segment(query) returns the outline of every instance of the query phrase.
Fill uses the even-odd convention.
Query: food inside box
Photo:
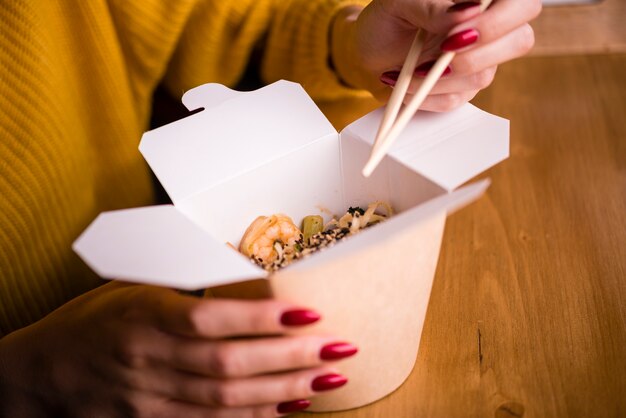
[[[336,243],[362,230],[385,220],[394,214],[391,207],[387,202],[377,201],[372,203],[365,209],[358,207],[350,207],[342,217],[333,217],[326,225],[322,216],[318,215],[308,215],[303,218],[300,230],[290,217],[282,214],[277,214],[257,217],[247,229],[242,238],[239,247],[239,251],[267,271],[275,271],[288,265],[295,260],[306,257],[316,252],[332,246]],[[385,213],[376,210],[382,207]]]

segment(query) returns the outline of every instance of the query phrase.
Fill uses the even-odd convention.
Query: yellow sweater
[[[254,50],[262,48],[259,72],[266,83],[282,78],[299,81],[320,104],[349,98],[366,98],[366,94],[343,87],[328,65],[328,29],[334,13],[346,4],[367,3],[363,0],[60,0],[56,1],[16,0],[0,2],[0,336],[33,322],[70,299],[100,283],[69,248],[72,242],[100,211],[151,204],[153,198],[149,173],[137,147],[142,132],[147,129],[152,93],[160,82],[176,97],[196,85],[212,81],[234,86],[240,79]]]

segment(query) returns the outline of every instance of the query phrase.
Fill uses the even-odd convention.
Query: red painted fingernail
[[[298,326],[307,325],[317,321],[322,317],[317,313],[310,310],[301,309],[285,311],[281,316],[280,320],[283,325],[290,326]]]
[[[314,391],[325,391],[337,388],[342,386],[346,384],[348,380],[346,377],[338,374],[326,374],[328,375],[319,376],[313,380],[311,386]]]
[[[396,83],[399,76],[399,71],[390,71],[383,73],[380,78],[380,81],[385,84],[390,86],[394,86]]]
[[[303,410],[307,408],[311,405],[311,401],[304,399],[300,399],[302,400],[297,400],[286,402],[281,403],[277,405],[277,413],[283,414],[295,412]]]
[[[448,13],[459,12],[471,8],[480,6],[481,2],[468,1],[466,2],[458,3],[448,8],[447,11]]]
[[[323,360],[335,360],[344,358],[352,356],[358,352],[358,348],[351,344],[343,342],[338,342],[325,345],[320,352],[320,358]]]
[[[468,46],[474,43],[478,40],[479,34],[477,30],[473,29],[468,29],[450,36],[441,44],[441,49],[444,51],[455,51]]]
[[[433,60],[424,63],[415,68],[414,75],[422,77],[425,77],[437,61]],[[450,66],[447,66],[442,75],[443,77],[451,72],[451,70]]]

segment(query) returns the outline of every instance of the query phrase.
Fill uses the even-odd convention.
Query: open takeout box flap
[[[107,212],[100,214],[74,243],[73,248],[90,267],[102,277],[113,279],[192,290],[234,283],[257,278],[267,277],[267,273],[228,245],[215,239],[172,205],[162,205]],[[489,180],[483,180],[442,195],[397,215],[378,225],[373,226],[346,240],[335,244],[332,251],[322,251],[289,266],[285,269],[305,269],[358,251],[366,246],[383,244],[389,238],[411,226],[427,220],[441,213],[449,214],[479,198],[489,186]]]
[[[424,209],[446,211],[465,193],[462,189],[450,195],[445,190],[496,162],[496,157],[465,139],[466,131],[488,130],[486,136],[498,146],[508,148],[508,123],[467,105],[449,115],[421,113],[401,136],[393,154],[386,157],[370,179],[363,178],[359,172],[368,157],[382,111],[373,112],[350,125],[339,135],[298,84],[282,81],[253,92],[239,93],[218,85],[204,85],[190,91],[184,100],[189,108],[205,107],[203,111],[145,134],[139,147],[176,204],[102,214],[76,241],[74,248],[85,261],[104,277],[190,289],[213,286],[267,276],[266,272],[226,245],[226,240],[237,244],[246,226],[258,215],[285,211],[297,221],[321,204],[335,214],[342,213],[349,206],[364,206],[376,199],[388,200],[400,213],[391,219],[337,245],[337,255],[368,245],[376,245],[394,232],[431,215]],[[329,254],[327,250],[287,268],[322,262]],[[430,167],[424,159],[430,156],[444,168]],[[282,192],[285,186],[295,184],[299,191]],[[447,168],[458,173],[446,177]],[[461,148],[469,144],[472,149],[467,153]],[[453,160],[464,168],[449,166]],[[464,205],[483,191],[464,200]],[[471,158],[477,158],[483,162],[475,165]],[[481,151],[489,157],[480,159]],[[224,217],[232,219],[222,225]],[[251,186],[259,193],[250,193]]]
[[[338,133],[299,84],[286,81],[279,81],[251,92],[235,92],[211,84],[198,87],[186,93],[185,105],[192,108],[205,107],[202,111],[177,121],[145,133],[142,138],[139,149],[174,203],[277,159],[330,134]]]
[[[265,277],[268,273],[255,265],[248,259],[222,242],[216,240],[190,220],[172,205],[163,205],[101,213],[74,243],[73,248],[90,267],[104,278],[127,280],[133,282],[157,285],[189,290],[193,290],[255,278]]]
[[[240,96],[242,92],[231,89],[223,85],[215,83],[208,83],[196,87],[184,93],[181,100],[185,107],[190,111],[201,109],[207,109],[218,105],[226,101]]]
[[[329,213],[343,213],[347,207],[344,203],[342,187],[338,141],[336,133],[326,136],[269,164],[264,165],[180,201],[176,207],[190,219],[221,242],[230,242],[237,247],[246,228],[259,216],[280,213],[287,215],[298,225],[305,216],[320,213],[328,218]]]
[[[483,111],[468,103],[450,112],[438,113],[420,111],[416,114],[391,147],[387,155],[436,183],[448,191],[455,189],[475,176],[508,157],[509,151],[509,124],[507,120]],[[371,146],[374,142],[384,111],[382,107],[366,115],[346,127],[341,134],[359,138]]]

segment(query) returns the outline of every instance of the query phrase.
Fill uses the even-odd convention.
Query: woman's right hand
[[[418,29],[426,30],[426,37],[423,49],[405,99],[410,100],[424,80],[425,76],[441,54],[453,51],[456,56],[425,100],[419,109],[430,111],[449,111],[472,99],[479,91],[489,86],[493,80],[498,65],[527,54],[534,44],[534,34],[529,22],[541,12],[541,0],[503,0],[493,1],[488,9],[481,13],[479,0],[373,0],[362,10],[358,7],[346,7],[335,18],[331,33],[331,59],[338,76],[348,85],[368,90],[380,100],[387,101],[396,82],[405,59]]]
[[[325,361],[346,357],[355,353],[357,348],[327,336],[285,336],[287,329],[315,322],[319,315],[284,302],[272,300],[254,301],[199,299],[161,288],[112,282],[76,298],[33,325],[12,333],[0,340],[0,416],[127,417],[272,417],[306,408],[309,398],[318,392],[339,387],[347,381]]]

